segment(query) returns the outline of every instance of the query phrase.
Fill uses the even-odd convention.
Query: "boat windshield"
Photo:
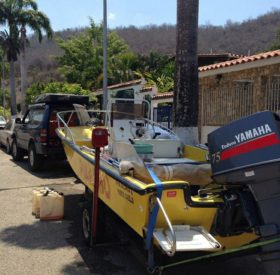
[[[147,117],[147,107],[144,103],[140,104],[136,104],[133,102],[127,101],[129,102],[116,102],[112,104],[112,119],[131,119],[132,115],[134,117]]]

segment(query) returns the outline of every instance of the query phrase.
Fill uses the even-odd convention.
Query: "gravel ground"
[[[141,242],[135,240],[122,224],[117,221],[107,224],[108,228],[115,231],[122,232],[121,237],[122,243],[89,249],[85,244],[82,237],[80,217],[81,213],[79,204],[83,190],[83,186],[76,178],[66,162],[51,162],[45,165],[44,171],[40,173],[30,173],[27,169],[27,162],[16,163],[12,161],[11,157],[0,150],[0,260],[0,275],[35,274],[125,274],[145,274],[144,253]],[[225,274],[229,275],[242,274],[247,275],[251,274],[258,275],[264,274],[262,266],[251,257],[245,256],[233,259],[222,259],[181,266],[167,271],[163,274],[194,274],[207,275],[211,274],[220,275]],[[65,194],[65,217],[62,221],[50,222],[42,222],[31,215],[31,205],[32,189],[41,186],[49,186]],[[111,237],[112,241],[120,241],[120,235]]]

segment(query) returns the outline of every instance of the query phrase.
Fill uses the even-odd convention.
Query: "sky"
[[[143,0],[139,1],[133,0],[107,0],[107,4],[108,24],[109,28],[133,25],[139,27],[152,24],[157,25],[166,24],[176,24],[176,0]],[[229,20],[233,22],[241,22],[249,19],[253,19],[274,9],[280,9],[280,0],[233,0],[229,1],[225,0],[200,0],[199,11],[199,25],[211,24],[212,25],[224,25]],[[96,23],[100,23],[103,17],[103,0],[37,0],[39,10],[45,13],[50,19],[53,29],[57,31],[70,28],[89,26],[89,17],[93,18]]]

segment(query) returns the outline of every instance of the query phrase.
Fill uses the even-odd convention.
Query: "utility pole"
[[[107,109],[108,99],[108,91],[107,84],[108,86],[107,71],[107,0],[103,0],[103,110],[105,110]]]

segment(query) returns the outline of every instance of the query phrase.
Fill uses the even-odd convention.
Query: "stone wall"
[[[276,83],[276,85],[280,83],[280,64],[272,65],[233,72],[200,78],[200,95],[199,99],[200,103],[200,111],[201,123],[205,121],[203,117],[205,105],[210,103],[209,100],[212,100],[210,106],[212,113],[216,113],[214,117],[224,116],[222,108],[225,104],[227,106],[228,112],[232,113],[236,112],[238,114],[240,110],[232,110],[237,107],[241,108],[245,104],[247,108],[254,112],[266,109],[265,99],[269,94],[269,90],[270,86]],[[234,95],[241,90],[245,93],[243,98],[237,98],[239,97]],[[247,97],[250,90],[252,93],[252,99]],[[230,98],[224,95],[228,93],[232,94]],[[207,93],[208,97],[204,97]],[[238,119],[238,116],[234,118]],[[215,121],[213,121],[213,122],[215,126]],[[226,123],[231,121],[225,121]],[[280,97],[280,90],[279,95]]]
[[[280,111],[280,64],[276,64],[274,65],[270,65],[242,70],[234,72],[224,73],[206,77],[200,77],[199,82],[200,87],[199,94],[199,116],[200,136],[206,136],[207,134],[205,129],[211,129],[212,126],[217,127],[221,126],[239,118],[262,110],[269,109],[273,111]]]

